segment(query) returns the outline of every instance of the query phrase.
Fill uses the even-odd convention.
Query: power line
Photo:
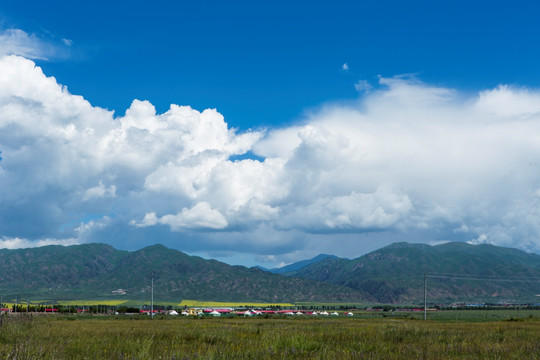
[[[439,274],[426,272],[423,276],[424,290],[424,321],[428,320],[427,319],[427,278],[434,278],[450,280],[460,280],[498,282],[540,282],[540,277],[505,277],[501,276],[479,275],[462,274],[454,273],[445,273]]]
[[[442,279],[469,280],[490,281],[501,282],[536,282],[540,281],[540,277],[507,277],[499,276],[481,275],[477,275],[444,273],[440,274],[432,273],[426,273],[424,276],[431,278],[438,278]]]

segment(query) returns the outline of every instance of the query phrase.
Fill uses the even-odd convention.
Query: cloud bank
[[[17,56],[0,57],[0,228],[4,246],[14,239],[25,246],[36,241],[107,242],[127,249],[158,242],[193,251],[247,252],[275,259],[295,252],[316,253],[321,249],[351,247],[340,255],[359,256],[367,241],[372,245],[389,241],[442,241],[455,240],[511,246],[540,252],[540,90],[501,86],[472,95],[426,84],[410,77],[381,78],[378,87],[363,94],[355,105],[328,105],[295,126],[240,133],[228,127],[223,116],[213,108],[200,112],[188,106],[171,105],[168,111],[159,115],[149,101],[134,100],[124,117],[94,106],[45,75],[33,61]]]

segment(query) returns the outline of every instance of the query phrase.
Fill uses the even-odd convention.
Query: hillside
[[[341,285],[360,291],[371,301],[387,303],[412,302],[420,302],[423,297],[423,273],[438,274],[447,274],[448,278],[428,277],[428,296],[431,301],[451,302],[456,301],[480,301],[484,302],[515,301],[538,302],[540,275],[540,255],[529,254],[519,250],[487,245],[471,245],[464,243],[449,243],[433,246],[422,244],[396,243],[352,260],[340,259],[327,259],[307,266],[288,275]],[[480,276],[484,280],[467,280],[463,278]],[[532,276],[535,280],[526,280]]]
[[[43,299],[82,299],[86,298],[117,299],[150,299],[151,272],[154,272],[154,295],[156,299],[167,300],[194,299],[199,300],[280,302],[289,301],[361,301],[359,292],[347,287],[300,278],[289,278],[239,266],[232,266],[213,260],[206,260],[158,245],[151,246],[132,252],[117,250],[108,245],[100,244],[86,244],[74,246],[48,246],[40,248],[9,250],[0,250],[0,292],[5,299],[16,296]]]
[[[311,259],[299,261],[294,263],[277,268],[268,269],[258,266],[256,267],[264,271],[270,272],[276,274],[280,274],[284,275],[293,274],[297,271],[307,266],[324,260],[330,258],[339,258],[333,255],[324,254],[320,254]]]
[[[228,265],[215,260],[207,260],[158,245],[131,252],[119,250],[105,244],[87,244],[67,247],[59,246],[12,250],[0,249],[0,294],[6,299],[13,297],[40,299],[114,299],[147,300],[150,296],[151,273],[154,272],[154,292],[156,299],[179,301],[183,299],[227,301],[292,302],[296,301],[341,302],[420,303],[423,298],[423,277],[426,272],[432,275],[447,274],[447,278],[428,277],[428,297],[430,301],[447,303],[458,301],[492,302],[507,301],[539,302],[540,284],[540,256],[518,250],[488,245],[471,245],[463,243],[450,243],[434,246],[422,244],[396,243],[352,260],[323,255],[285,268],[283,275],[269,273],[256,268]],[[464,279],[472,276],[483,280]]]

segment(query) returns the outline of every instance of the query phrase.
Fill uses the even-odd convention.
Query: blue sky
[[[431,1],[372,1],[295,2],[279,1],[263,3],[203,1],[199,2],[147,1],[120,2],[102,1],[77,4],[66,1],[15,1],[2,4],[2,28],[18,28],[51,42],[68,39],[74,42],[65,55],[39,62],[46,74],[53,76],[73,93],[82,95],[94,105],[111,109],[121,116],[134,99],[150,100],[161,113],[172,103],[187,104],[197,109],[216,108],[224,115],[231,126],[243,129],[293,122],[301,118],[305,110],[329,101],[339,101],[358,98],[353,84],[362,78],[375,85],[379,74],[386,77],[413,72],[425,81],[445,86],[476,90],[493,87],[501,83],[538,86],[540,54],[533,40],[540,35],[536,20],[538,5],[531,1],[504,2],[470,1],[435,2]],[[348,64],[350,73],[339,72],[344,63]]]
[[[6,247],[102,241],[130,250],[158,242],[194,254],[239,264],[273,266],[327,253],[355,257],[395,241],[434,243],[453,240],[504,245],[539,252],[538,199],[540,184],[536,171],[539,155],[534,134],[538,127],[540,68],[538,5],[531,1],[499,2],[455,1],[442,4],[430,1],[325,2],[199,2],[147,1],[77,3],[65,1],[12,1],[0,5],[0,49],[3,92],[0,97],[0,186],[0,239]]]

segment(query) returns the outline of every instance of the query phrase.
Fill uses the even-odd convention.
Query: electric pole
[[[424,321],[428,320],[427,319],[427,283],[427,275],[425,272],[424,277]]]

